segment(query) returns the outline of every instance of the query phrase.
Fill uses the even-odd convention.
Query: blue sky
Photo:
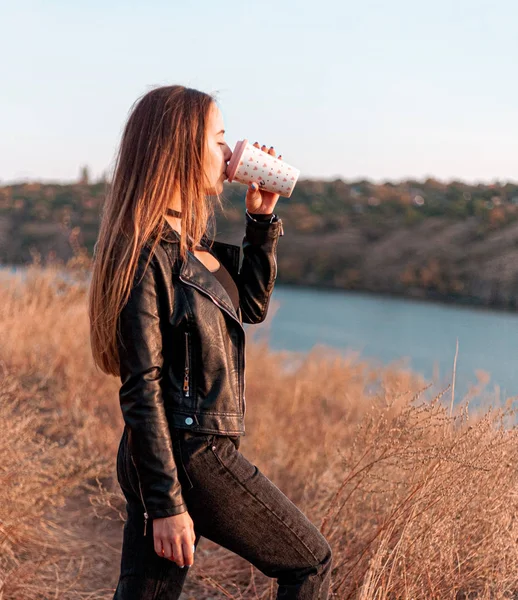
[[[199,2],[161,1],[133,2],[0,0],[2,35],[0,41],[0,183],[21,180],[74,180],[85,163],[94,177],[110,171],[123,126],[133,102],[153,86],[178,83],[217,93],[231,147],[242,137],[272,146],[302,171],[301,178],[368,178],[376,180],[431,177],[471,181],[518,180],[518,2],[514,0],[476,0],[306,1],[284,0]]]

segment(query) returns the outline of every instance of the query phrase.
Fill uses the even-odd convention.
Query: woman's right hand
[[[156,553],[160,556],[176,562],[180,567],[193,565],[194,557],[194,551],[195,535],[193,522],[188,512],[184,512],[173,516],[153,519],[153,528],[154,546]]]

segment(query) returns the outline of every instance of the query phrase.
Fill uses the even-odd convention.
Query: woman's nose
[[[225,160],[228,161],[231,159],[233,153],[231,149],[227,144]]]

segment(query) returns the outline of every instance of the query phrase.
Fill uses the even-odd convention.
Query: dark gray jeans
[[[202,535],[244,558],[269,577],[276,578],[278,584],[277,597],[286,600],[327,600],[329,591],[332,557],[329,544],[312,522],[253,464],[239,451],[240,437],[195,433],[185,430],[175,430],[174,452],[183,496],[194,524],[197,545]],[[172,561],[157,555],[154,549],[151,520],[144,537],[143,508],[138,490],[135,468],[128,455],[126,430],[122,437],[117,458],[117,472],[119,483],[126,499],[127,519],[124,525],[120,576],[113,600],[179,599],[189,567],[182,568]]]

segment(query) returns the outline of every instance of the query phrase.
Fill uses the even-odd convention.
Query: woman
[[[102,371],[121,377],[120,402],[125,425],[117,457],[117,478],[126,499],[127,519],[124,526],[120,576],[114,599],[178,599],[201,535],[240,555],[278,583],[278,599],[327,599],[332,553],[326,540],[308,519],[260,470],[239,452],[240,436],[245,434],[245,336],[243,323],[260,323],[265,319],[277,272],[276,249],[283,222],[272,212],[280,196],[262,191],[255,182],[247,190],[242,264],[240,268],[240,247],[213,240],[205,233],[213,218],[232,152],[225,141],[222,115],[212,95],[180,86],[165,86],[148,92],[135,104],[124,130],[110,193],[106,201],[96,248],[89,302],[92,353]]]

